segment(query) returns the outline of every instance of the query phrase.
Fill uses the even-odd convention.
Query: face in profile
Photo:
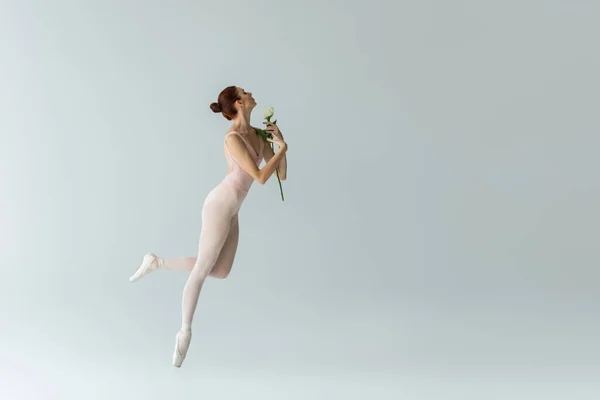
[[[257,104],[255,100],[252,96],[252,93],[246,91],[242,88],[238,87],[237,90],[238,90],[238,94],[240,98],[239,101],[240,101],[243,108],[248,110],[252,110]]]

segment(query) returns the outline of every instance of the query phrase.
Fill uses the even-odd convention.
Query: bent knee
[[[223,271],[215,271],[211,272],[210,276],[215,278],[218,279],[223,279],[227,278],[230,272],[230,270],[227,270]]]
[[[199,283],[203,282],[206,278],[206,277],[210,275],[206,270],[198,266],[194,266],[194,267],[190,273],[189,280]]]

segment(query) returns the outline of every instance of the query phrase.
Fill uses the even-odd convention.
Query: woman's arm
[[[236,135],[229,135],[226,140],[226,143],[232,155],[242,168],[257,181],[261,184],[265,184],[266,182],[275,171],[276,167],[284,156],[287,149],[287,144],[283,141],[276,138],[275,139],[266,139],[280,147],[278,151],[272,155],[270,159],[262,169],[258,169],[254,161],[250,155],[246,146],[242,139]],[[270,146],[266,146],[270,149]]]
[[[285,141],[281,132],[279,128],[276,124],[272,122],[265,121],[263,122],[266,126],[265,131],[271,134],[273,137],[282,141]],[[278,170],[278,174],[281,181],[285,180],[287,177],[287,159],[285,153],[277,166]],[[272,150],[269,145],[268,154],[269,159],[267,157],[267,153],[264,153],[266,162],[274,155]]]
[[[282,181],[286,180],[287,166],[287,161],[286,156],[286,152],[282,157],[278,165],[277,166],[280,180]],[[269,161],[274,155],[273,150],[272,150],[270,145],[266,144],[263,153],[265,161],[265,162],[269,162]]]

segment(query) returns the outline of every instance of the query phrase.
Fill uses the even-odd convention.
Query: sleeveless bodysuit
[[[247,193],[251,186],[254,180],[246,171],[242,169],[238,162],[231,154],[225,142],[225,149],[227,156],[228,165],[231,171],[224,179],[234,184],[233,185]],[[235,134],[243,140],[247,147],[257,166],[258,167],[263,159],[264,140],[260,140],[261,146],[257,155],[255,151],[249,142],[241,135],[236,132],[232,132],[226,135],[225,141],[229,135]]]
[[[232,263],[237,246],[238,227],[237,222],[237,214],[254,180],[238,163],[225,142],[225,150],[230,171],[222,181],[210,191],[204,202],[202,210],[202,226],[199,241],[198,255],[195,260],[183,292],[182,307],[182,326],[191,326],[192,321],[203,282],[218,261]],[[247,140],[237,132],[232,132],[225,136],[236,134],[244,141],[250,154],[258,167],[263,159],[264,140],[260,140],[260,149],[258,155]],[[165,260],[165,264],[169,264],[169,260]]]
[[[191,338],[191,326],[201,289],[206,277],[212,274],[217,277],[223,277],[228,274],[233,262],[237,248],[239,227],[238,222],[238,212],[254,180],[252,176],[247,173],[231,153],[225,141],[225,151],[228,164],[228,173],[224,179],[210,191],[205,200],[202,209],[202,223],[197,257],[163,258],[150,254],[144,257],[144,262],[137,272],[136,279],[156,268],[189,271],[189,276],[183,291],[182,306],[182,328],[178,333],[176,339],[176,347],[174,355],[174,365],[180,366],[190,344]],[[260,140],[260,148],[257,154],[248,141],[237,132],[230,132],[225,138],[232,134],[238,135],[245,143],[251,156],[258,167],[264,158],[264,140]]]

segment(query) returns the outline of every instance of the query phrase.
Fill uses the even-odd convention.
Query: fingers
[[[264,121],[263,120],[263,124],[265,124],[269,127],[277,127],[277,126],[274,122]]]

